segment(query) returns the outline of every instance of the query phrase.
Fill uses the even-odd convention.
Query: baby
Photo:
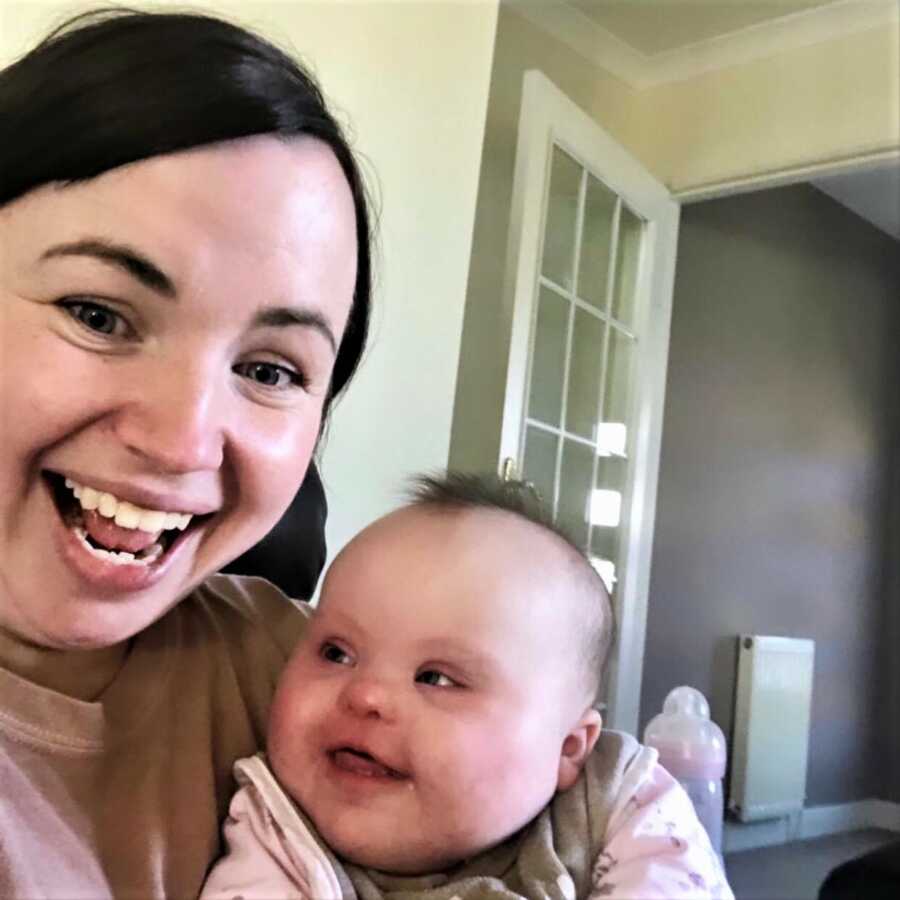
[[[656,754],[622,733],[603,731],[595,702],[613,631],[611,605],[602,582],[582,553],[547,522],[526,489],[473,476],[451,475],[444,479],[422,478],[413,502],[364,529],[339,555],[326,576],[319,605],[279,682],[268,723],[268,756],[239,761],[235,768],[239,784],[224,831],[229,852],[213,867],[202,898],[306,898],[310,900],[372,900],[402,893],[403,900],[480,900],[484,898],[733,898],[720,865],[683,789],[656,763]]]

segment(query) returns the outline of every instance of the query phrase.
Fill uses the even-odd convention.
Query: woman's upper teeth
[[[64,483],[71,489],[84,510],[96,510],[102,517],[114,519],[116,525],[124,528],[135,529],[151,533],[172,529],[184,530],[192,519],[192,514],[147,509],[136,506],[128,501],[122,500],[107,492],[102,492],[88,486],[81,485],[67,478]]]

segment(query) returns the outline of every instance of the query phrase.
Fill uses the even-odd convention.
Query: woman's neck
[[[46,648],[26,641],[0,627],[0,666],[20,677],[40,686],[82,701],[95,701],[116,677],[127,655],[129,647],[128,641],[106,648],[83,650]]]

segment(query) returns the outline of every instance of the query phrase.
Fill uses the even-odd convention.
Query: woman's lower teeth
[[[107,550],[96,548],[88,541],[86,531],[81,527],[76,525],[71,529],[81,542],[84,548],[96,558],[118,565],[132,565],[147,566],[156,561],[163,554],[163,546],[157,541],[145,550],[140,551],[138,555],[124,551]]]

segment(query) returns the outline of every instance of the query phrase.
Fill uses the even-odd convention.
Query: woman
[[[232,25],[204,16],[109,12],[76,19],[0,75],[0,374],[0,781],[0,897],[194,896],[218,847],[218,825],[227,805],[232,761],[258,750],[274,681],[305,617],[270,585],[212,574],[254,544],[280,519],[302,481],[330,404],[351,378],[365,343],[370,287],[368,212],[361,181],[349,148],[309,77],[282,52]]]

